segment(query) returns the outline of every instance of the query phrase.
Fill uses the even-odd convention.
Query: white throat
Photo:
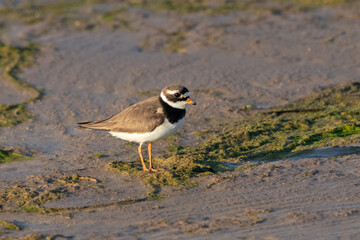
[[[169,101],[163,93],[162,91],[160,95],[160,96],[163,101],[172,107],[178,109],[185,109],[186,107],[187,102],[185,101],[181,101],[175,102]]]

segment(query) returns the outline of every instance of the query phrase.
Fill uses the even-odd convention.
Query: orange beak
[[[189,98],[185,101],[189,104],[196,105],[196,102],[193,101]]]

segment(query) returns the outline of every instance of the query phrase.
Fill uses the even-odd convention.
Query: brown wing
[[[110,131],[115,132],[138,133],[149,132],[155,129],[156,127],[164,122],[164,113],[162,109],[161,103],[159,101],[159,97],[154,97],[138,103],[127,108],[123,111],[106,119],[101,120],[97,121],[89,122],[78,123],[80,127],[93,129]]]

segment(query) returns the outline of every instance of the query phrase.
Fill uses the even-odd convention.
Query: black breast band
[[[184,118],[186,111],[185,109],[180,109],[174,108],[169,105],[165,102],[163,101],[161,97],[159,97],[160,102],[164,110],[165,116],[169,121],[169,122],[173,124],[177,122],[181,119]]]

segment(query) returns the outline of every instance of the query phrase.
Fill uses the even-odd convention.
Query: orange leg
[[[163,169],[156,169],[152,168],[152,143],[150,142],[148,146],[149,162],[150,166],[149,164],[149,171],[157,172],[161,170],[165,170]]]
[[[149,170],[149,168],[148,170],[144,162],[142,154],[142,144],[140,144],[138,148],[138,152],[140,157],[143,168],[143,170],[148,172]]]

